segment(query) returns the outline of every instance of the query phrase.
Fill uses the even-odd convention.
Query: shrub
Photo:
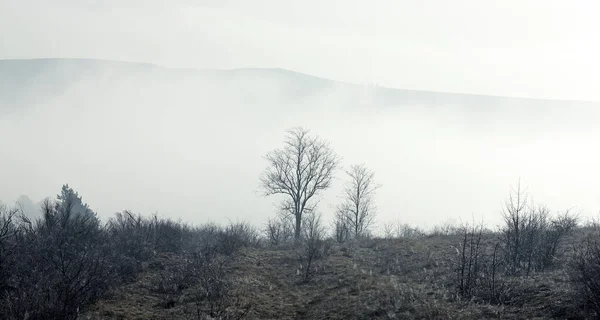
[[[351,236],[351,231],[350,224],[347,217],[343,213],[337,212],[334,219],[333,225],[334,233],[334,237],[337,242],[342,243],[346,242]]]
[[[519,188],[512,191],[503,211],[504,224],[501,230],[501,238],[504,257],[508,273],[513,274],[523,273],[528,276],[533,271],[542,271],[552,266],[555,260],[558,248],[565,236],[569,234],[577,224],[577,218],[568,211],[555,218],[551,218],[549,210],[543,206],[536,207],[529,203],[527,194]]]
[[[135,215],[127,210],[122,213],[116,213],[114,217],[109,220],[106,226],[106,231],[112,242],[115,253],[120,257],[115,266],[123,281],[130,281],[140,270],[142,262],[147,261],[155,255],[155,233],[149,220],[144,218],[140,215]]]
[[[384,224],[383,229],[384,237],[388,239],[399,238],[409,238],[414,239],[423,237],[426,233],[420,228],[416,226],[413,226],[407,223],[401,223],[399,220],[395,223],[388,223]]]
[[[224,228],[218,235],[219,243],[219,252],[226,255],[231,255],[239,249],[243,247],[254,247],[259,246],[260,242],[259,235],[256,229],[248,223],[244,222],[238,222],[236,223],[231,223]]]
[[[305,283],[309,281],[315,274],[318,268],[315,264],[320,260],[324,258],[330,254],[331,247],[329,243],[324,240],[325,231],[321,223],[321,214],[312,213],[306,216],[304,224],[303,235],[298,256],[300,264],[299,272],[301,277],[301,281]]]
[[[189,288],[191,281],[193,280],[188,269],[188,264],[185,262],[172,262],[170,261],[160,266],[157,277],[152,279],[150,291],[154,293],[159,294],[162,298],[162,307],[167,308],[173,308],[178,302],[185,289]]]
[[[571,277],[575,285],[577,296],[583,298],[584,305],[597,315],[596,316],[600,315],[600,226],[596,225],[594,228],[595,230],[584,239],[579,246],[575,246],[573,258],[570,264]]]
[[[289,215],[281,215],[274,219],[269,219],[265,231],[266,237],[270,245],[277,246],[289,242],[293,239],[294,233],[294,226],[293,221]]]
[[[43,205],[43,218],[35,224],[25,223],[15,235],[14,239],[17,256],[7,285],[13,289],[5,291],[0,309],[7,318],[52,319],[75,319],[80,308],[94,301],[108,290],[114,279],[112,264],[111,248],[107,238],[100,228],[98,221],[94,215],[76,214],[48,200]]]
[[[139,214],[134,214],[128,211],[120,213],[116,213],[114,217],[110,219],[106,225],[105,231],[111,240],[114,252],[118,257],[115,261],[115,268],[122,281],[131,281],[141,269],[141,263],[148,261],[158,253],[179,253],[186,249],[191,240],[193,233],[193,229],[181,223],[169,219],[159,218],[156,214],[149,217],[144,217]]]
[[[503,301],[503,295],[506,290],[505,284],[499,280],[500,272],[499,242],[492,246],[484,241],[484,227],[482,224],[476,225],[474,224],[470,225],[466,224],[461,228],[462,232],[460,245],[456,248],[457,254],[455,265],[456,278],[455,283],[458,295],[463,298],[469,300],[476,298],[495,304]]]
[[[439,236],[458,235],[462,235],[464,230],[462,229],[464,228],[457,224],[452,220],[448,220],[443,223],[439,225],[434,226],[427,234],[430,236]]]
[[[191,278],[197,285],[193,290],[192,294],[196,307],[198,319],[204,314],[207,314],[214,318],[222,317],[230,304],[231,296],[231,286],[225,268],[227,258],[221,255],[213,248],[206,247],[203,251],[188,254],[188,264]]]
[[[15,258],[17,254],[15,239],[15,237],[18,231],[14,221],[18,214],[18,210],[0,204],[0,293],[10,289],[8,282],[12,273],[14,264],[16,263]]]

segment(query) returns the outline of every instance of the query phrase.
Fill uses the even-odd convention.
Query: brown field
[[[227,311],[228,318],[261,319],[583,319],[585,313],[570,281],[567,266],[572,246],[580,241],[583,231],[579,229],[562,244],[556,266],[547,271],[532,274],[528,277],[514,277],[502,276],[502,280],[509,285],[504,303],[494,305],[476,298],[466,301],[458,297],[455,285],[457,252],[461,239],[460,235],[441,235],[410,239],[376,239],[344,244],[331,243],[331,250],[327,257],[317,262],[314,277],[307,283],[302,283],[298,275],[297,248],[242,248],[227,262],[226,271],[232,292]],[[181,263],[182,257],[172,254],[161,254],[146,264],[135,282],[116,288],[88,309],[82,319],[199,319],[191,294],[194,285],[172,299],[153,292],[152,287],[163,268]],[[497,235],[487,233],[482,241],[493,245]],[[168,306],[165,299],[173,300]]]

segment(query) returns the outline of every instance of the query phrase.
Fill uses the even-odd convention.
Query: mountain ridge
[[[506,96],[500,95],[430,90],[397,88],[384,86],[372,86],[336,80],[288,69],[275,67],[246,67],[227,69],[205,69],[187,68],[167,67],[152,63],[115,60],[90,58],[25,58],[21,59],[0,59],[0,72],[8,66],[14,68],[16,63],[24,67],[23,63],[48,64],[53,63],[80,64],[86,63],[89,64],[93,63],[95,68],[102,67],[126,67],[142,69],[189,73],[198,75],[203,74],[241,75],[250,76],[261,74],[265,74],[280,76],[284,76],[294,79],[300,79],[316,81],[333,85],[347,86],[357,88],[371,88],[386,93],[401,93],[417,95],[435,95],[443,97],[449,97],[466,96],[472,98],[507,99],[523,100],[543,102],[551,102],[595,104],[600,103],[600,101],[572,99],[561,99],[517,96]],[[52,65],[41,65],[44,67],[52,67]]]

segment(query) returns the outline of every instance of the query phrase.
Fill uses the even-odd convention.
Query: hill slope
[[[519,98],[410,90],[396,89],[380,87],[368,87],[338,82],[283,69],[270,69],[250,68],[226,70],[210,70],[176,69],[165,68],[150,64],[88,59],[25,59],[21,60],[0,60],[0,104],[12,104],[24,101],[33,96],[63,92],[68,86],[91,76],[130,77],[135,78],[152,76],[166,81],[181,78],[193,79],[198,81],[209,80],[220,85],[235,84],[245,80],[269,82],[274,82],[290,91],[302,95],[308,95],[329,90],[337,90],[341,88],[354,91],[367,90],[373,98],[372,103],[378,106],[427,105],[435,105],[444,104],[470,107],[475,109],[487,109],[504,106],[529,106],[530,108],[542,106],[546,108],[587,106],[596,106],[600,104],[593,102]],[[42,92],[31,92],[34,88]]]

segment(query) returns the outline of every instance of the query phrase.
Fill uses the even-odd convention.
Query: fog
[[[151,63],[172,67],[199,68],[278,67],[355,83],[375,83],[396,88],[540,98],[600,100],[600,66],[597,61],[600,51],[596,33],[600,26],[597,16],[599,5],[596,1],[528,0],[484,1],[474,0],[437,1],[433,0],[415,1],[376,0],[372,1],[312,0],[298,1],[266,0],[245,1],[239,0],[106,0],[102,1],[80,0],[0,0],[0,58],[92,58]]]
[[[427,227],[449,220],[483,220],[491,226],[498,223],[503,202],[520,178],[535,202],[548,205],[552,210],[564,210],[573,207],[585,217],[595,214],[600,208],[599,154],[596,147],[600,131],[595,125],[600,119],[600,104],[565,101],[532,100],[417,92],[346,84],[279,69],[197,70],[168,69],[157,66],[86,60],[24,60],[0,62],[2,98],[0,104],[0,147],[2,151],[0,197],[3,202],[10,203],[24,194],[35,202],[58,193],[62,184],[69,183],[103,219],[125,209],[146,214],[154,212],[194,223],[209,221],[245,220],[260,225],[276,213],[277,197],[262,197],[258,177],[267,164],[263,157],[268,151],[282,146],[285,130],[293,126],[304,126],[328,141],[343,159],[332,188],[322,194],[319,209],[330,219],[344,181],[343,167],[363,162],[375,172],[375,179],[383,185],[376,197],[378,208],[377,223],[396,220]]]

